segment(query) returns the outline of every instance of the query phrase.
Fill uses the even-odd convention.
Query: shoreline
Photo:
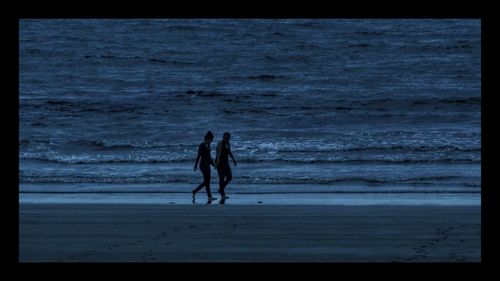
[[[35,204],[20,203],[19,208],[19,262],[481,262],[481,206],[458,206],[418,205],[410,206],[388,205],[345,206],[333,205],[179,205],[157,204]]]
[[[209,201],[205,192],[203,191],[196,195],[194,203],[190,193],[19,193],[19,204],[133,204],[176,205],[224,204],[229,205],[319,205],[342,206],[400,205],[405,206],[435,205],[442,206],[481,206],[481,193],[321,193],[255,194],[227,193],[228,199],[222,200],[219,194],[212,193],[217,200]]]
[[[326,185],[281,185],[271,184],[267,185],[230,185],[226,192],[230,198],[222,203],[227,204],[244,205],[258,204],[291,205],[447,205],[466,205],[481,206],[481,189],[476,187],[446,186],[418,187],[407,185],[368,186],[359,184],[332,186]],[[94,203],[115,204],[192,204],[191,191],[196,185],[190,184],[96,184],[92,183],[70,184],[61,183],[30,184],[22,183],[19,188],[19,203],[53,203],[78,204],[83,203],[90,204]],[[196,204],[206,204],[208,199],[204,188],[196,196]],[[212,185],[212,194],[220,199],[220,195],[216,192],[218,185]],[[219,199],[210,203],[221,203]]]

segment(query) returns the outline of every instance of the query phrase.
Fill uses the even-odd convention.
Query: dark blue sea
[[[231,146],[238,165],[233,168],[233,180],[226,188],[230,198],[267,198],[269,203],[277,196],[320,198],[324,200],[348,196],[352,203],[369,198],[375,202],[384,195],[397,199],[414,195],[423,203],[442,198],[444,202],[458,198],[480,203],[481,185],[481,21],[472,19],[95,19],[21,19],[19,23],[19,182],[20,200],[40,202],[54,197],[97,200],[119,194],[123,198],[138,196],[168,202],[190,195],[191,190],[202,181],[201,172],[192,170],[199,146],[207,129],[216,134],[211,153],[215,158],[215,145],[225,131],[232,133]],[[216,191],[218,183],[216,171],[212,169],[212,190]]]

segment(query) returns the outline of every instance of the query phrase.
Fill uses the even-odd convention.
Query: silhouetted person
[[[215,165],[216,166],[219,178],[219,192],[223,200],[224,199],[229,198],[225,194],[224,190],[232,178],[232,172],[229,163],[228,156],[232,157],[235,167],[237,164],[231,152],[230,144],[229,142],[230,138],[230,134],[227,132],[225,132],[221,141],[217,145],[217,153]]]
[[[199,146],[197,158],[193,170],[196,171],[199,162],[199,168],[203,175],[204,181],[196,188],[192,192],[193,204],[195,199],[195,194],[205,186],[207,194],[209,201],[217,199],[217,198],[212,197],[210,189],[211,170],[210,165],[215,166],[215,164],[211,156],[210,144],[213,140],[214,136],[211,131],[208,131],[204,137],[204,141]]]

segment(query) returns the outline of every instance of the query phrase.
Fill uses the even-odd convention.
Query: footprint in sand
[[[89,251],[88,251],[82,254],[82,256],[88,256],[95,253],[95,250],[91,250]]]

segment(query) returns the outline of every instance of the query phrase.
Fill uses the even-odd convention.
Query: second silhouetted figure
[[[231,137],[229,133],[225,132],[223,135],[222,140],[218,142],[217,147],[217,154],[215,164],[218,173],[219,179],[219,192],[223,200],[224,199],[229,198],[225,194],[225,188],[232,179],[232,172],[229,163],[228,155],[231,157],[235,166],[237,165],[236,161],[231,151],[230,145],[229,141]]]

